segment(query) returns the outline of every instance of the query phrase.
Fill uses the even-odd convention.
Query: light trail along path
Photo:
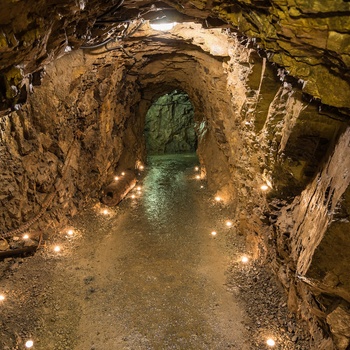
[[[142,183],[141,195],[134,191],[137,198],[128,198],[117,215],[108,221],[109,233],[102,238],[100,243],[87,246],[85,256],[89,258],[81,266],[92,279],[84,289],[95,289],[83,305],[78,331],[78,338],[76,349],[83,350],[93,348],[97,350],[118,349],[249,349],[245,344],[246,337],[242,323],[244,314],[232,295],[225,288],[225,271],[229,257],[222,238],[212,236],[211,232],[215,229],[222,236],[228,231],[223,222],[217,227],[217,208],[209,205],[212,200],[206,197],[199,181],[195,177],[196,158],[192,156],[158,156],[151,158],[148,172]],[[91,222],[87,222],[85,230],[90,232]]]
[[[74,228],[80,232],[72,238],[56,237],[57,241],[63,241],[62,250],[59,254],[52,252],[35,256],[29,259],[24,270],[16,276],[20,284],[21,273],[36,274],[38,278],[34,280],[38,292],[31,322],[25,321],[23,337],[31,336],[35,342],[34,350],[111,350],[128,349],[132,350],[161,349],[198,350],[202,349],[215,350],[231,349],[242,350],[251,349],[246,328],[249,322],[244,309],[235,296],[235,289],[227,287],[225,274],[233,256],[241,245],[232,243],[235,239],[234,228],[225,227],[226,210],[216,203],[203,182],[195,178],[197,159],[194,155],[152,156],[144,177],[137,186],[142,186],[141,194],[135,189],[110,215],[103,215],[100,208],[94,207],[79,214],[73,221]],[[33,278],[25,285],[33,293]],[[218,232],[215,237],[210,234],[214,230]],[[136,198],[132,199],[131,194],[135,194]]]

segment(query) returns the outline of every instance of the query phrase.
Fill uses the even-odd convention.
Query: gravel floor
[[[59,232],[52,232],[42,249],[33,256],[24,258],[10,258],[0,263],[0,292],[6,299],[0,302],[0,349],[25,349],[25,342],[30,339],[34,342],[33,349],[49,350],[174,349],[267,349],[266,340],[271,336],[276,342],[275,349],[309,349],[309,339],[286,308],[286,299],[281,288],[267,269],[252,262],[242,263],[241,258],[245,251],[244,238],[236,234],[230,210],[216,203],[202,181],[196,179],[196,157],[189,156],[153,156],[145,177],[139,180],[140,192],[136,189],[113,211],[96,203],[77,216],[70,224],[75,233],[70,237],[66,229]],[[60,245],[60,252],[53,251],[54,245]],[[226,220],[232,220],[233,227],[226,226]],[[210,234],[215,229],[217,236]]]

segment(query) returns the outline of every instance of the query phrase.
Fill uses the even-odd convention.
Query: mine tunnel
[[[345,0],[323,1],[319,0],[155,1],[110,0],[12,1],[1,1],[0,30],[0,349],[72,350],[167,349],[305,349],[350,350],[350,242],[349,231],[350,123],[350,2]]]

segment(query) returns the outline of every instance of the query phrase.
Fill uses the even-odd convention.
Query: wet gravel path
[[[133,191],[136,199],[129,197],[122,206],[122,212],[110,219],[110,232],[101,242],[95,251],[89,274],[94,278],[91,284],[95,291],[81,317],[79,329],[80,339],[75,349],[86,349],[90,347],[97,349],[205,349],[248,348],[245,344],[244,328],[242,324],[243,312],[237,304],[231,294],[226,291],[224,274],[229,258],[222,248],[218,240],[211,235],[213,228],[208,217],[208,206],[201,193],[200,182],[195,179],[194,167],[196,160],[193,156],[183,157],[158,156],[152,158],[148,173],[143,182],[141,193]],[[86,329],[91,327],[87,336]]]
[[[104,207],[97,204],[79,214],[72,222],[73,236],[67,235],[67,229],[51,235],[44,248],[32,257],[6,260],[0,264],[0,293],[6,294],[6,300],[0,303],[0,349],[9,350],[24,349],[25,340],[33,339],[35,350],[122,350],[194,349],[223,350],[267,349],[266,338],[272,335],[278,342],[276,349],[309,349],[306,337],[287,310],[285,296],[269,271],[253,263],[242,265],[240,259],[245,249],[243,237],[236,234],[235,228],[226,226],[231,211],[212,200],[213,196],[205,187],[205,183],[196,178],[197,158],[193,155],[183,156],[157,156],[152,158],[143,178],[139,180],[140,192],[136,187],[118,207],[104,214]],[[57,243],[62,250],[57,253],[52,250]],[[210,235],[213,230],[217,231],[216,237]]]

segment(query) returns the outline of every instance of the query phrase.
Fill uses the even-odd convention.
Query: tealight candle
[[[269,187],[265,184],[262,184],[264,185],[260,185],[262,186],[260,187],[262,191],[267,191]]]
[[[35,343],[31,340],[28,340],[25,344],[26,348],[32,348],[34,344]]]
[[[267,339],[266,344],[271,347],[275,346],[275,342],[272,338],[268,338],[270,339]]]

